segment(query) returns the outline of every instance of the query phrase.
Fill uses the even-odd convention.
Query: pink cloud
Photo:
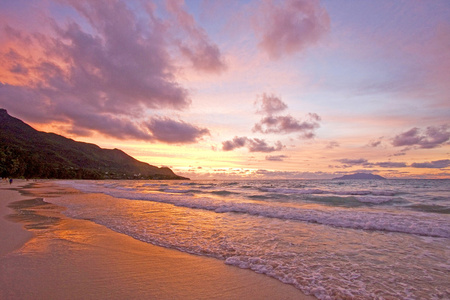
[[[330,28],[330,20],[327,12],[320,4],[319,0],[292,0],[280,1],[268,0],[263,2],[255,19],[257,34],[260,39],[259,46],[268,53],[271,58],[275,59],[301,51],[310,45],[314,44],[328,32]]]
[[[207,129],[200,129],[184,122],[170,123],[178,136],[164,139],[159,133],[156,122],[153,133],[140,120],[145,110],[173,109],[182,110],[188,107],[191,102],[188,91],[177,83],[175,74],[178,70],[175,64],[173,55],[174,49],[179,49],[179,44],[175,40],[177,26],[169,27],[171,19],[161,19],[150,6],[140,12],[139,16],[128,7],[125,1],[114,0],[108,1],[67,0],[60,2],[72,9],[76,17],[59,23],[50,17],[48,25],[53,31],[32,31],[41,29],[18,29],[7,25],[0,29],[0,40],[8,40],[8,48],[0,48],[0,73],[8,74],[7,80],[0,83],[0,106],[6,108],[15,115],[33,122],[48,123],[54,121],[62,121],[74,126],[68,131],[86,134],[90,131],[95,131],[120,138],[132,138],[151,141],[158,140],[168,142],[183,141],[182,134],[186,134],[184,142],[190,142],[207,133]],[[215,58],[221,59],[220,53],[214,50],[216,46],[209,42],[207,35],[195,23],[192,18],[190,26],[186,21],[180,21],[187,30],[187,39],[207,48],[204,52],[195,54],[195,57],[209,58],[207,52],[216,55],[208,65],[198,67],[214,71]],[[188,15],[180,6],[176,6],[179,19],[188,19]]]

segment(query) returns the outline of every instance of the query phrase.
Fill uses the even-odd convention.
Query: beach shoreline
[[[0,299],[7,299],[134,299],[314,299],[291,286],[264,275],[227,265],[216,259],[193,255],[152,245],[113,231],[88,220],[72,219],[62,214],[64,208],[51,204],[51,197],[62,197],[64,193],[70,193],[72,197],[89,197],[90,195],[62,187],[51,181],[47,181],[35,183],[17,180],[11,185],[2,183],[0,187],[0,266]]]
[[[15,181],[12,185],[5,181],[0,181],[0,231],[0,257],[19,248],[32,238],[33,234],[31,232],[24,229],[22,224],[8,220],[6,216],[14,213],[14,209],[7,207],[10,203],[26,199],[26,197],[22,196],[17,190],[23,186],[24,182],[20,181]]]

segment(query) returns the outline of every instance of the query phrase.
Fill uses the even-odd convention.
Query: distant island
[[[354,173],[356,174],[347,175],[341,176],[343,177],[333,178],[333,180],[346,180],[363,179],[371,179],[371,180],[375,179],[379,180],[382,179],[382,180],[387,179],[381,176],[368,173]]]
[[[39,132],[22,121],[9,115],[5,109],[0,109],[0,177],[29,178],[78,179],[120,179],[189,180],[189,178],[178,176],[168,167],[157,167],[137,160],[118,149],[103,149],[94,144],[80,142],[52,133]]]

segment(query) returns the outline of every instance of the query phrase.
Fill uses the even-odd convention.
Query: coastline
[[[65,192],[77,197],[90,197],[90,195],[61,187],[52,182],[32,183],[32,188],[27,181],[15,181],[12,185],[1,183],[0,188],[0,277],[0,299],[121,299],[125,298],[142,299],[316,299],[305,295],[294,287],[280,282],[270,277],[228,265],[216,259],[198,256],[156,246],[136,240],[130,237],[113,231],[87,220],[71,219],[62,214],[64,208],[51,204],[51,197],[62,197]]]

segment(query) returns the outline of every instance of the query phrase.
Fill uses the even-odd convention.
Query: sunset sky
[[[317,0],[185,0],[132,1],[102,0],[0,0],[0,107],[39,130],[57,133],[81,141],[94,143],[104,148],[118,148],[138,159],[157,166],[169,166],[178,174],[194,179],[225,178],[330,178],[360,171],[396,178],[450,178],[450,1]]]

